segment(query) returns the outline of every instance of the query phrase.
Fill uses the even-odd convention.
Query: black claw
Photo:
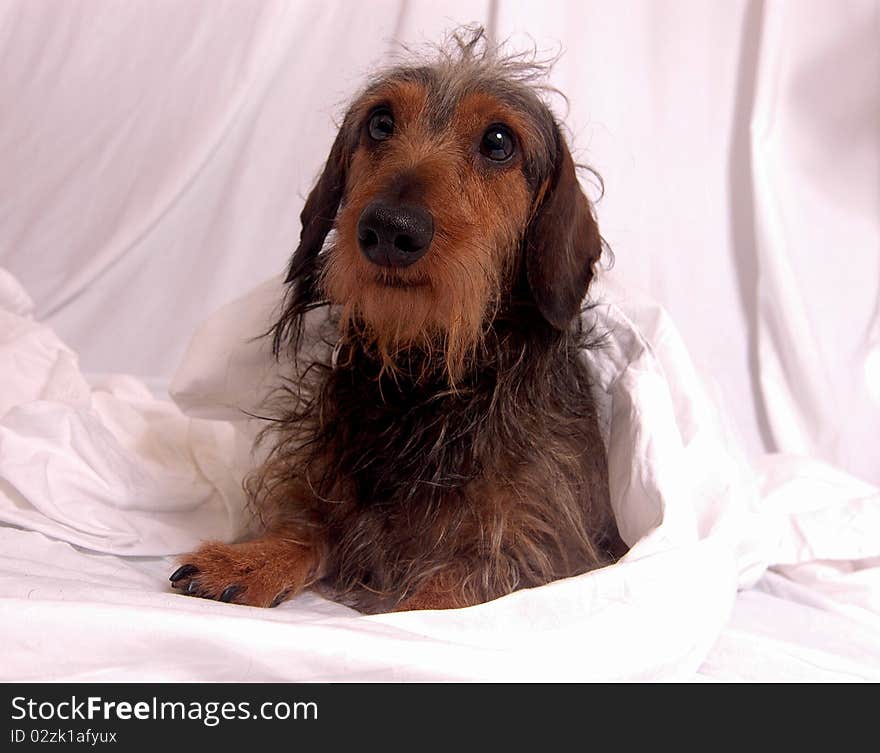
[[[187,585],[185,589],[185,594],[191,595],[195,593],[199,588],[199,584],[197,580],[191,580]]]
[[[270,609],[276,607],[282,603],[291,593],[291,589],[285,589],[274,598],[270,605]]]
[[[198,572],[198,568],[191,564],[185,564],[173,572],[169,578],[170,582],[174,583]]]
[[[236,585],[231,585],[224,590],[221,594],[219,598],[220,602],[230,602],[237,595],[242,592],[246,588],[244,586]]]

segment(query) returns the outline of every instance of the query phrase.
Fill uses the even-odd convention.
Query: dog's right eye
[[[374,113],[370,118],[368,125],[368,131],[371,138],[376,141],[382,141],[390,138],[394,131],[394,120],[390,111],[383,109]]]

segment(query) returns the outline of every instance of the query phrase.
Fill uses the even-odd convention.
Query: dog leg
[[[173,587],[188,595],[245,605],[263,607],[275,607],[283,601],[295,595],[314,582],[318,566],[318,557],[314,549],[278,533],[268,533],[261,538],[237,544],[206,543],[195,552],[180,558],[181,566],[170,577]]]

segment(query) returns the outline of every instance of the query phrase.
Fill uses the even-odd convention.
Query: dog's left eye
[[[371,138],[377,141],[382,141],[390,138],[394,131],[394,120],[390,111],[383,109],[374,113],[371,117],[368,124],[368,131]]]
[[[480,150],[483,155],[494,161],[500,162],[508,160],[512,155],[514,151],[514,139],[512,134],[508,128],[502,125],[497,124],[489,127],[483,135],[480,146]]]

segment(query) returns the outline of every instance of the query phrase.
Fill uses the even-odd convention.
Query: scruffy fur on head
[[[288,279],[292,286],[287,305],[274,332],[276,348],[289,338],[295,343],[303,311],[320,299],[342,306],[341,334],[376,344],[386,364],[393,363],[396,351],[414,346],[442,353],[453,380],[492,320],[491,314],[513,291],[518,275],[526,274],[527,292],[554,325],[565,328],[578,308],[603,248],[589,203],[578,185],[575,167],[559,127],[535,85],[546,67],[523,54],[506,56],[486,44],[481,30],[453,36],[436,61],[396,66],[378,73],[346,113],[323,173],[303,210],[301,243],[290,264]],[[400,275],[404,282],[430,281],[431,285],[390,294],[387,286],[375,284],[376,273],[357,249],[356,222],[366,203],[376,194],[417,195],[430,206],[442,231],[435,238],[432,253],[414,272]],[[481,120],[483,125],[494,117],[512,126],[522,147],[517,170],[474,169],[462,144]],[[376,158],[376,150],[364,149],[364,120],[373,108],[393,100],[397,117],[410,127]],[[321,253],[329,233],[331,248]]]
[[[591,344],[579,313],[603,245],[560,128],[535,84],[544,69],[522,56],[503,56],[475,29],[455,36],[432,62],[418,61],[381,71],[349,107],[322,173],[304,205],[300,243],[288,268],[287,293],[272,333],[276,353],[290,359],[290,380],[273,402],[273,421],[262,436],[273,448],[266,462],[250,476],[246,487],[267,528],[263,539],[233,546],[210,544],[188,558],[171,579],[190,594],[269,607],[309,585],[364,611],[470,605],[609,563],[624,551],[610,510],[605,457],[582,350]],[[358,228],[366,207],[377,200],[423,207],[434,222],[428,253],[407,267],[378,266],[365,256]],[[512,133],[513,154],[503,160],[486,159],[480,140],[494,123]],[[377,141],[369,130],[370,117],[380,110],[393,115],[393,136]],[[303,338],[305,314],[317,309],[314,331],[328,340],[325,348]]]

